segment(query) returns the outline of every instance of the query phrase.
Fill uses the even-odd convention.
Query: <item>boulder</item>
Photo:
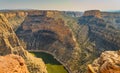
[[[120,52],[118,51],[106,51],[102,53],[100,57],[93,62],[93,64],[88,65],[88,72],[91,73],[120,73]]]
[[[26,65],[24,59],[20,56],[12,54],[11,54],[4,56],[0,56],[0,73],[29,73]]]

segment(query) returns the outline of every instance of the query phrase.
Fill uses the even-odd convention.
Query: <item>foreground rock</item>
[[[19,40],[13,30],[11,25],[12,25],[8,20],[4,14],[0,13],[0,55],[5,56],[3,55],[13,54],[20,55],[24,59],[30,73],[47,73],[46,67],[43,61],[41,60],[43,59],[38,59],[34,57],[25,50],[24,51],[23,44],[22,46]],[[23,73],[22,71],[21,73]]]
[[[29,73],[27,67],[23,58],[17,55],[16,55],[10,54],[12,55],[0,56],[0,73]]]
[[[103,52],[100,57],[93,62],[93,64],[89,65],[88,66],[89,73],[120,73],[120,51],[105,51],[107,52]]]

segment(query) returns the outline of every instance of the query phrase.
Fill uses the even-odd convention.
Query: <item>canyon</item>
[[[90,66],[90,72],[92,66],[92,71],[95,71],[93,67],[95,66],[91,65],[94,60],[99,57],[102,52],[111,50],[112,51],[118,51],[120,47],[119,42],[120,44],[120,34],[119,23],[120,13],[100,12],[102,11],[97,10],[93,10],[87,11],[83,13],[75,12],[53,11],[54,10],[11,10],[5,10],[1,11],[0,12],[0,55],[4,56],[10,54],[15,54],[21,56],[25,61],[25,65],[26,63],[29,72],[32,73],[47,73],[46,67],[42,59],[33,57],[28,51],[44,51],[49,53],[55,57],[58,61],[62,63],[64,67],[68,70],[69,73],[87,73],[87,70]],[[101,60],[103,59],[99,59],[97,61]],[[108,66],[107,63],[106,66]],[[97,70],[96,73],[98,73]]]
[[[13,30],[15,28],[16,28],[16,26],[14,28],[14,26],[12,27],[12,23],[13,23],[12,20],[10,24],[10,22],[5,16],[3,13],[0,13],[0,55],[3,56],[10,54],[13,54],[21,56],[25,61],[25,63],[27,66],[29,72],[32,73],[47,73],[46,67],[43,61],[41,60],[43,59],[39,59],[34,57],[25,50],[21,44],[18,38]],[[18,18],[15,16],[12,16],[10,12],[11,19]],[[17,22],[16,23],[14,19],[14,21],[15,22],[14,24],[15,26],[16,25]],[[13,12],[13,15],[17,13],[15,13]],[[21,22],[21,17],[20,20]],[[19,16],[18,17],[19,19]]]

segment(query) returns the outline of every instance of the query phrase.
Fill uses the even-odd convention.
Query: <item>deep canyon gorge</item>
[[[38,58],[29,53],[31,51],[43,51],[52,55],[55,59],[61,63],[68,72],[69,73],[110,73],[108,72],[119,73],[120,71],[119,61],[120,35],[120,12],[104,12],[97,10],[91,10],[83,12],[73,12],[65,11],[45,10],[1,10],[0,13],[0,55],[4,57],[5,56],[9,54],[13,54],[21,57],[25,65],[23,66],[26,68],[26,72],[31,73],[49,73],[47,69],[47,67],[44,61],[40,58]]]

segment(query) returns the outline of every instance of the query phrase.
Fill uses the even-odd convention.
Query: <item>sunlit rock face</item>
[[[101,12],[98,10],[87,10],[89,11],[85,11],[83,16],[93,16],[97,18],[101,18]]]
[[[22,56],[24,59],[28,69],[30,73],[43,73],[41,72],[47,73],[46,67],[44,63],[41,59],[37,59],[35,58],[30,54],[26,51],[24,50],[23,46],[25,46],[27,44],[27,49],[33,49],[31,50],[38,49],[38,48],[47,51],[51,52],[57,59],[64,63],[65,66],[70,69],[70,71],[74,72],[79,71],[76,69],[75,71],[74,68],[75,68],[77,63],[77,59],[76,59],[78,54],[77,55],[76,40],[74,36],[73,38],[73,33],[65,23],[63,19],[59,18],[55,18],[57,17],[56,15],[60,16],[59,12],[60,13],[59,11],[35,11],[35,12],[31,10],[32,11],[19,11],[24,13],[22,14],[17,15],[16,11],[10,11],[1,12],[0,19],[0,39],[1,43],[0,46],[1,50],[0,55],[15,54]],[[20,40],[19,40],[14,32],[16,31],[17,35],[21,37],[20,33],[25,33],[25,34],[22,34],[23,39],[28,37],[29,39],[24,40],[20,38]],[[23,28],[21,29],[25,31],[22,31],[18,27]],[[29,35],[29,33],[30,31],[32,35]],[[29,44],[31,43],[34,43],[34,45]],[[72,64],[73,61],[76,64]],[[32,41],[30,40],[34,40],[34,42]],[[27,33],[28,33],[27,36],[26,33]],[[27,24],[30,23],[32,24]],[[27,40],[27,42],[25,41]]]
[[[29,72],[25,63],[24,59],[21,57],[17,55],[11,54],[4,56],[0,56],[0,73],[29,73]]]
[[[95,60],[94,61],[92,64],[88,65],[88,67],[89,73],[120,73],[120,51],[105,51],[107,52],[103,52],[99,58]]]
[[[41,60],[43,59],[39,59],[34,57],[25,50],[21,44],[14,31],[13,30],[12,26],[10,25],[12,25],[9,21],[5,16],[4,14],[0,13],[0,55],[5,56],[3,55],[13,54],[20,55],[25,60],[25,64],[26,64],[29,71],[31,73],[35,72],[36,73],[44,73],[42,72],[47,73],[46,67],[43,61]]]
[[[29,49],[41,48],[44,49],[50,49],[48,48],[52,46],[52,44],[54,44],[55,42],[59,42],[59,45],[61,42],[61,46],[63,43],[63,46],[71,48],[74,48],[75,46],[72,34],[68,27],[63,24],[65,24],[63,20],[61,19],[56,19],[44,16],[45,15],[38,15],[34,14],[36,15],[31,14],[33,15],[28,15],[23,23],[19,29],[22,29],[17,31],[19,37],[20,36],[27,36],[25,37],[23,37],[26,42],[27,42],[28,48]],[[48,47],[45,45],[49,45],[49,47]],[[30,37],[27,37],[28,35]],[[31,39],[32,38],[34,39]]]
[[[9,26],[11,26],[13,30],[16,30],[21,24],[24,20],[27,15],[27,12],[21,11],[0,11],[1,14],[3,14],[10,24]]]

